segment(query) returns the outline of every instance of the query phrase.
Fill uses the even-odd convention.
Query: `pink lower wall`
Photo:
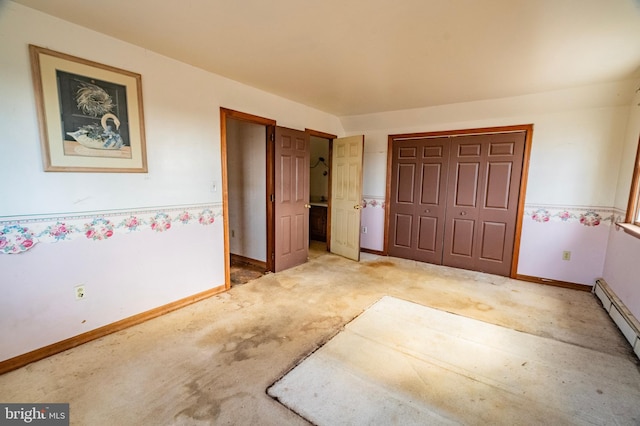
[[[616,221],[621,220],[622,212],[611,208],[572,206],[525,205],[517,274],[593,286],[596,279],[601,277],[605,260],[610,229]],[[570,260],[563,260],[563,251],[571,251]]]
[[[607,254],[604,265],[603,277],[619,299],[620,299],[636,318],[640,318],[640,239],[628,234],[618,227],[613,226],[609,234]]]
[[[609,208],[576,206],[526,205],[523,220],[517,274],[584,285],[593,286],[596,279],[602,277],[610,231],[614,222],[621,218],[622,212]],[[380,251],[384,250],[384,236],[385,216],[384,199],[378,197],[364,196],[362,213],[362,227],[367,227],[367,232],[361,234],[361,248]],[[563,251],[571,251],[570,260],[563,260]]]
[[[361,228],[366,228],[366,233],[361,231],[361,248],[377,251],[382,251],[384,248],[384,223],[385,219],[384,198],[365,196],[362,204],[364,208],[361,211]]]
[[[224,285],[223,223],[219,206],[150,210],[140,212],[98,213],[75,216],[49,217],[0,223],[0,276],[3,292],[0,302],[0,361],[49,345],[157,307]],[[86,298],[76,301],[74,286],[85,285]]]

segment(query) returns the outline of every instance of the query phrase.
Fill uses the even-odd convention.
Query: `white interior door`
[[[362,172],[364,135],[333,139],[332,167],[331,218],[331,231],[330,248],[331,252],[354,260],[359,261],[360,255],[360,234],[362,191]]]

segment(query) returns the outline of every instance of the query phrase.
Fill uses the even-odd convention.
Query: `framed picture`
[[[36,46],[29,45],[45,171],[68,172],[147,172],[141,80],[138,74]]]

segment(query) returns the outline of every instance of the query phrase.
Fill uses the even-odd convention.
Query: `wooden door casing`
[[[275,272],[281,271],[306,262],[308,257],[309,233],[309,162],[310,158],[309,137],[307,133],[298,130],[276,127],[275,136],[275,213]]]

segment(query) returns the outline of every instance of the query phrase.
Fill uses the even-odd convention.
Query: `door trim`
[[[389,236],[391,189],[391,179],[393,143],[397,140],[449,136],[522,132],[526,133],[519,195],[515,229],[513,253],[512,257],[510,277],[517,278],[517,268],[519,257],[521,238],[522,226],[524,214],[524,200],[525,202],[529,167],[533,130],[534,124],[519,125],[479,128],[464,129],[440,131],[417,133],[395,134],[388,136],[387,158],[387,169],[385,205],[384,243],[383,250],[383,254],[388,255],[389,240]]]
[[[273,210],[273,206],[268,197],[274,192],[273,161],[269,155],[273,143],[269,135],[275,132],[276,121],[274,120],[229,109],[220,106],[220,138],[221,160],[222,190],[224,247],[225,290],[231,289],[230,270],[229,226],[228,195],[227,145],[227,119],[234,119],[266,126],[266,131],[265,138],[266,142],[267,168],[267,175],[266,179],[267,193],[266,205],[267,213],[267,254],[266,269],[272,271],[273,269],[273,258],[272,254],[275,250],[275,242],[273,224],[274,219]]]

